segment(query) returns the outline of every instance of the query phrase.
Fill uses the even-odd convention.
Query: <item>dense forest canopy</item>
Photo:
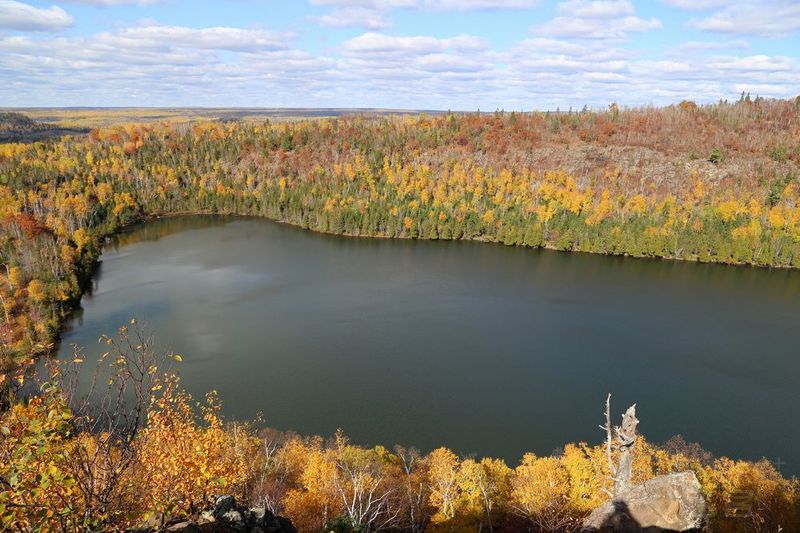
[[[5,130],[9,129],[27,129],[35,127],[36,122],[26,115],[21,113],[13,112],[0,112],[0,128]]]
[[[434,116],[352,116],[274,123],[268,121],[126,124],[44,142],[0,144],[0,356],[4,388],[25,380],[19,369],[40,354],[50,352],[64,317],[78,301],[106,236],[142,218],[179,213],[223,213],[264,216],[318,231],[349,235],[431,239],[472,239],[563,250],[793,268],[800,266],[800,102],[743,98],[741,102],[699,107],[690,101],[664,108],[546,113],[445,114]],[[308,531],[336,522],[350,528],[456,529],[525,523],[546,530],[574,528],[585,514],[603,500],[606,476],[602,447],[570,444],[554,457],[525,456],[515,469],[496,459],[462,459],[443,447],[424,456],[407,450],[363,449],[338,436],[332,441],[260,434],[250,425],[224,425],[213,393],[198,411],[175,377],[162,377],[150,346],[125,328],[118,338],[108,338],[113,375],[108,387],[135,380],[145,401],[133,425],[98,432],[64,394],[66,370],[57,370],[36,398],[4,406],[0,452],[0,516],[3,527],[128,528],[156,515],[191,515],[210,494],[226,491],[266,504]],[[798,525],[798,481],[785,479],[766,461],[755,463],[712,458],[692,445],[657,447],[643,442],[635,467],[636,480],[689,468],[697,473],[719,530],[726,530],[726,510],[742,490],[753,496],[748,525],[790,529]]]

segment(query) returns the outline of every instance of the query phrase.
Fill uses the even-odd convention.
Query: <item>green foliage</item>
[[[331,533],[362,533],[364,529],[353,525],[351,520],[346,516],[339,516],[324,526],[324,531]]]
[[[783,147],[777,146],[770,149],[769,155],[773,160],[781,163],[786,161],[788,157],[787,154],[787,150]]]
[[[29,402],[16,404],[0,418],[0,432],[3,442],[0,448],[0,525],[4,530],[18,529],[22,530],[47,531],[59,524],[63,527],[76,526],[82,518],[74,507],[70,505],[77,490],[75,478],[69,473],[69,451],[66,443],[71,436],[71,413],[56,387],[47,383],[43,385],[42,394]]]
[[[24,114],[15,112],[0,112],[0,128],[30,128],[36,125],[36,122]]]

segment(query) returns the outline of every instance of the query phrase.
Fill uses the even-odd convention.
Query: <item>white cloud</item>
[[[614,100],[621,104],[670,103],[688,98],[701,102],[738,97],[742,90],[768,97],[794,97],[800,85],[800,65],[795,51],[776,53],[738,38],[688,42],[662,52],[652,46],[642,52],[628,39],[633,32],[660,28],[659,20],[638,18],[628,2],[570,1],[560,3],[554,18],[509,47],[497,48],[475,35],[390,34],[377,28],[342,42],[326,43],[319,53],[298,49],[293,35],[256,28],[190,28],[149,22],[90,35],[0,34],[0,100],[9,105],[283,106],[292,107],[382,107],[442,109],[517,109],[602,106]],[[412,0],[325,0],[331,15],[338,10],[373,10],[381,16],[388,14],[376,4],[408,5]],[[428,9],[422,0],[413,0],[414,9]]]
[[[154,28],[131,28],[84,37],[33,38],[28,36],[0,37],[0,78],[10,80],[0,87],[0,99],[14,105],[22,100],[41,99],[56,102],[61,105],[99,104],[98,95],[108,105],[176,105],[178,101],[195,105],[211,105],[225,101],[238,105],[286,105],[299,94],[307,94],[321,87],[329,87],[335,61],[296,50],[277,50],[271,40],[244,30],[225,32],[169,27]],[[244,44],[249,35],[254,41],[249,47]],[[224,48],[215,48],[214,41]]]
[[[793,0],[767,0],[763,2],[731,5],[703,19],[693,19],[689,22],[689,26],[700,30],[712,32],[770,37],[783,37],[794,33],[800,30],[800,2]]]
[[[374,33],[366,33],[343,43],[337,71],[339,75],[337,83],[352,87],[361,94],[392,94],[397,99],[406,99],[412,107],[435,107],[431,102],[440,101],[440,106],[453,107],[452,98],[477,97],[498,82],[498,54],[492,51],[484,40],[468,35],[461,35],[449,38],[439,38],[428,36],[406,36],[400,37]]]
[[[662,0],[662,2],[670,6],[690,10],[700,10],[725,6],[730,4],[730,0]]]
[[[659,29],[663,26],[660,21],[654,18],[647,20],[634,16],[627,16],[620,18],[605,19],[595,18],[575,18],[559,16],[544,24],[534,29],[534,33],[546,36],[566,38],[593,39],[622,39],[629,33],[644,32]]]
[[[750,50],[750,44],[743,40],[688,42],[668,50],[656,58],[641,58],[636,48],[626,46],[630,33],[655,30],[663,26],[659,20],[638,18],[630,2],[571,0],[558,3],[556,17],[541,25],[531,28],[532,37],[519,42],[512,52],[504,82],[509,87],[546,99],[551,105],[579,107],[583,104],[595,105],[615,101],[635,104],[672,102],[686,98],[701,101],[714,101],[726,97],[734,97],[741,92],[741,86],[760,87],[749,91],[772,97],[789,97],[797,91],[795,84],[800,83],[800,67],[796,58],[755,54],[735,55],[738,50]]]
[[[406,57],[417,55],[437,53],[449,50],[460,52],[473,53],[488,49],[488,44],[482,39],[468,35],[460,35],[455,37],[442,39],[429,36],[412,36],[400,37],[370,32],[344,42],[342,46],[345,55],[366,57],[370,56],[387,57],[391,56]]]
[[[454,50],[468,52],[475,52],[489,49],[489,44],[481,38],[470,35],[460,35],[458,36],[442,40],[446,48],[450,48]]]
[[[658,19],[652,18],[648,20],[635,16],[633,6],[628,0],[566,0],[558,3],[557,8],[559,15],[547,22],[531,29],[535,35],[560,39],[619,40],[625,39],[628,33],[638,33],[659,29],[663,26]]]
[[[309,0],[312,5],[346,7],[356,7],[376,9],[411,8],[415,7],[419,4],[418,0]]]
[[[337,7],[332,10],[332,12],[324,16],[311,19],[318,22],[320,26],[327,27],[355,27],[373,30],[383,29],[391,26],[391,22],[385,18],[381,12],[375,9],[362,7]]]
[[[426,8],[440,10],[478,10],[501,9],[521,9],[533,7],[538,4],[538,0],[423,0],[422,5]]]
[[[467,57],[448,54],[439,53],[437,54],[429,54],[416,59],[413,64],[415,67],[428,72],[475,72],[485,70],[486,65],[480,62]]]
[[[447,47],[442,40],[432,37],[423,36],[409,37],[397,37],[376,33],[367,33],[345,42],[342,48],[346,54],[359,55],[372,55],[376,54],[385,55],[403,55],[409,53],[417,54],[438,52]]]
[[[557,8],[558,12],[566,16],[581,18],[614,18],[634,14],[634,9],[631,3],[627,0],[570,0],[558,4]]]
[[[688,41],[677,46],[667,51],[665,54],[675,56],[684,56],[688,53],[707,53],[722,50],[750,50],[750,45],[746,40],[737,39],[739,40],[717,41]]]
[[[539,0],[309,0],[312,5],[347,7],[357,7],[383,10],[398,9],[420,9],[443,10],[476,10],[499,9],[520,9],[533,7],[538,4]]]
[[[758,55],[743,57],[730,57],[713,61],[708,64],[709,67],[727,71],[750,72],[790,72],[797,67],[796,61],[789,57]]]
[[[138,27],[123,29],[115,33],[102,33],[97,38],[99,42],[128,46],[135,48],[161,48],[168,46],[183,48],[238,51],[259,50],[278,50],[287,48],[287,41],[291,36],[287,34],[268,31],[226,27],[217,27],[198,29],[176,26],[147,25]]]
[[[586,49],[584,45],[576,43],[561,40],[545,38],[534,38],[524,40],[519,43],[520,48],[524,48],[531,53],[550,53],[568,55],[577,55],[583,53]]]
[[[409,9],[435,11],[444,11],[457,10],[461,11],[484,10],[515,9],[530,8],[537,4],[539,0],[310,0],[311,5],[328,6],[333,8],[331,12],[320,17],[312,17],[309,19],[315,21],[322,27],[355,27],[371,30],[385,29],[393,24],[385,15],[394,9]]]
[[[151,5],[159,3],[165,0],[61,0],[68,3],[96,6],[99,7],[106,7],[122,5]]]
[[[52,6],[48,8],[39,8],[14,0],[0,0],[0,28],[21,31],[38,31],[49,32],[61,30],[72,25],[74,19],[58,6]]]

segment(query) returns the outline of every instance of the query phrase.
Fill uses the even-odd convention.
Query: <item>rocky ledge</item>
[[[700,490],[700,484],[693,472],[683,472],[656,477],[641,484],[633,486],[616,497],[593,511],[584,523],[582,531],[608,533],[615,532],[668,532],[701,531],[704,525],[706,509],[705,501]]]
[[[197,532],[212,533],[244,532],[249,533],[296,533],[296,529],[288,519],[275,515],[263,507],[247,507],[238,505],[233,496],[223,495],[215,498],[213,508],[203,512],[197,520],[193,521],[186,520],[170,524],[161,531],[188,533],[193,533]]]

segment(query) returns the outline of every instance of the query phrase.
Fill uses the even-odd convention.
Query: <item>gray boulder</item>
[[[171,533],[297,533],[291,521],[283,517],[275,515],[262,507],[251,508],[238,504],[233,496],[224,495],[213,498],[212,509],[204,510],[196,522],[184,520],[169,525],[165,530]]]
[[[630,487],[612,500],[595,509],[584,522],[582,532],[618,532],[701,531],[705,522],[706,510],[705,501],[700,490],[700,484],[693,472],[683,472],[656,477],[641,484]]]
[[[214,503],[213,514],[216,519],[221,519],[229,512],[235,510],[236,506],[236,502],[234,497],[229,495],[221,495],[216,498]]]

